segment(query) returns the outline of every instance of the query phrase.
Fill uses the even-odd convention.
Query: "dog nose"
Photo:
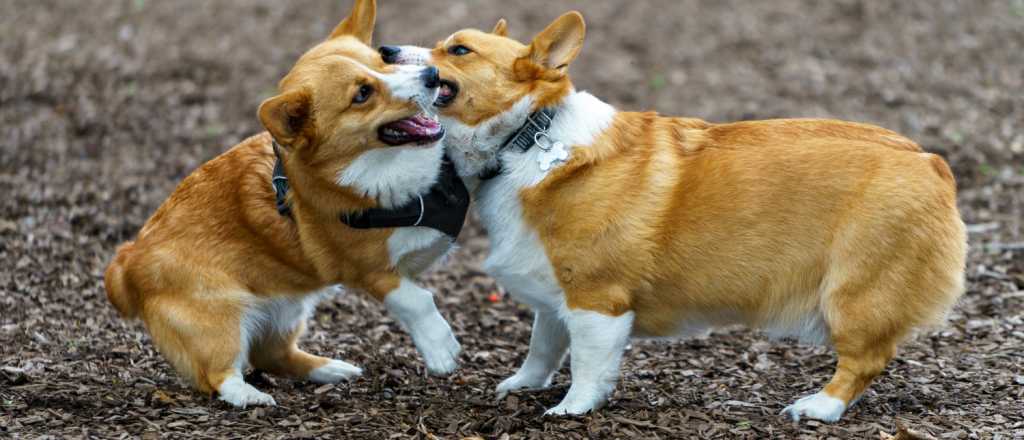
[[[439,70],[435,67],[431,66],[423,70],[421,74],[421,77],[424,82],[425,87],[429,89],[433,89],[440,86]]]
[[[379,47],[379,53],[381,54],[382,58],[385,63],[392,64],[396,62],[401,49],[396,46],[386,46],[388,45]]]

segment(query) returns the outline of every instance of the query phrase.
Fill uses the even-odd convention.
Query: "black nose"
[[[379,53],[381,54],[382,58],[385,63],[392,64],[396,62],[401,49],[396,46],[381,46],[379,49]]]
[[[425,87],[429,89],[433,89],[439,87],[440,85],[439,70],[435,67],[428,67],[421,72],[421,77],[424,82]]]

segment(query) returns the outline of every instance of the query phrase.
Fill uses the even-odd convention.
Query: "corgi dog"
[[[434,305],[432,294],[414,283],[412,278],[448,251],[453,239],[438,231],[421,227],[354,229],[338,220],[342,214],[403,205],[437,182],[443,158],[443,127],[426,113],[439,93],[437,71],[434,67],[386,65],[370,44],[376,15],[375,0],[356,0],[350,15],[336,26],[328,39],[306,52],[279,83],[279,94],[262,102],[257,115],[268,132],[251,137],[189,174],[142,228],[135,240],[122,245],[104,274],[107,296],[123,317],[141,317],[156,346],[178,372],[198,388],[238,407],[276,404],[273,398],[243,381],[243,371],[250,366],[273,374],[320,383],[333,383],[359,376],[361,369],[349,363],[309,354],[296,347],[308,317],[324,295],[335,291],[337,285],[366,292],[384,303],[391,315],[408,331],[431,373],[442,375],[454,371],[461,346]],[[291,216],[279,215],[271,173],[278,159],[290,186],[286,200]],[[281,158],[275,159],[275,142]]]
[[[604,405],[617,380],[623,351],[631,337],[680,337],[711,327],[738,323],[806,341],[829,344],[839,355],[834,375],[823,389],[799,399],[781,411],[794,419],[838,420],[893,357],[897,347],[914,329],[940,322],[964,290],[965,228],[957,211],[955,178],[944,160],[894,132],[874,126],[834,120],[788,119],[716,124],[697,119],[662,116],[652,112],[621,112],[590,94],[575,90],[567,71],[583,45],[586,24],[577,11],[560,16],[525,45],[508,37],[504,19],[490,33],[466,28],[451,35],[430,49],[396,45],[380,49],[386,62],[431,64],[441,70],[442,90],[437,105],[446,134],[445,147],[460,175],[473,181],[475,205],[492,243],[484,268],[513,296],[536,311],[528,353],[520,370],[496,387],[499,398],[516,389],[547,387],[569,352],[572,384],[561,402],[546,414],[582,414]]]

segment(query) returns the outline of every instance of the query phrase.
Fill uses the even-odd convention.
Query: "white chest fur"
[[[517,300],[527,304],[536,309],[560,309],[562,295],[552,268],[537,233],[525,223],[518,195],[518,190],[525,186],[511,176],[497,178],[480,186],[477,192],[477,210],[490,238],[491,251],[484,264],[484,270],[495,278]]]
[[[353,188],[365,196],[376,199],[382,207],[387,208],[398,206],[413,200],[416,194],[421,194],[428,190],[437,180],[443,154],[443,146],[439,142],[432,146],[398,147],[377,148],[363,153],[340,173],[337,180],[339,185]],[[412,277],[424,271],[446,253],[451,247],[452,241],[440,231],[424,227],[404,227],[396,229],[387,242],[390,261],[403,275]]]
[[[352,188],[361,195],[377,200],[384,209],[403,205],[428,189],[437,181],[444,151],[442,146],[440,142],[428,147],[408,146],[377,148],[364,152],[338,174],[337,181],[339,186]]]
[[[483,268],[498,280],[506,290],[518,300],[538,309],[561,310],[565,300],[537,232],[524,221],[519,191],[540,183],[551,170],[559,167],[558,163],[546,170],[539,166],[539,159],[546,151],[536,147],[526,151],[505,151],[501,159],[504,173],[480,185],[476,191],[477,210],[491,240],[491,251]],[[573,93],[559,107],[548,133],[552,140],[561,142],[570,149],[585,148],[610,125],[616,112],[613,108],[587,93]],[[526,120],[524,115],[519,115],[519,120]]]

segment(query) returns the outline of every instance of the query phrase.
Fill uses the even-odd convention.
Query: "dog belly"
[[[821,309],[826,276],[824,271],[814,258],[807,258],[797,263],[792,259],[790,267],[776,267],[772,265],[746,265],[742,268],[728,267],[718,260],[706,261],[692,254],[688,254],[691,265],[684,269],[662,272],[667,279],[660,282],[635,286],[631,294],[633,310],[637,313],[634,324],[638,335],[661,337],[693,336],[717,327],[740,325],[764,331],[772,337],[793,337],[804,342],[820,344],[827,342],[829,333]]]
[[[752,329],[764,331],[771,339],[791,338],[803,343],[815,345],[825,345],[830,343],[829,329],[820,311],[816,309],[811,311],[801,312],[795,310],[783,311],[774,316],[768,316],[755,318],[731,311],[723,310],[691,311],[668,325],[651,321],[642,313],[637,313],[633,336],[640,338],[687,338],[704,336],[714,329],[734,325],[742,325]]]

